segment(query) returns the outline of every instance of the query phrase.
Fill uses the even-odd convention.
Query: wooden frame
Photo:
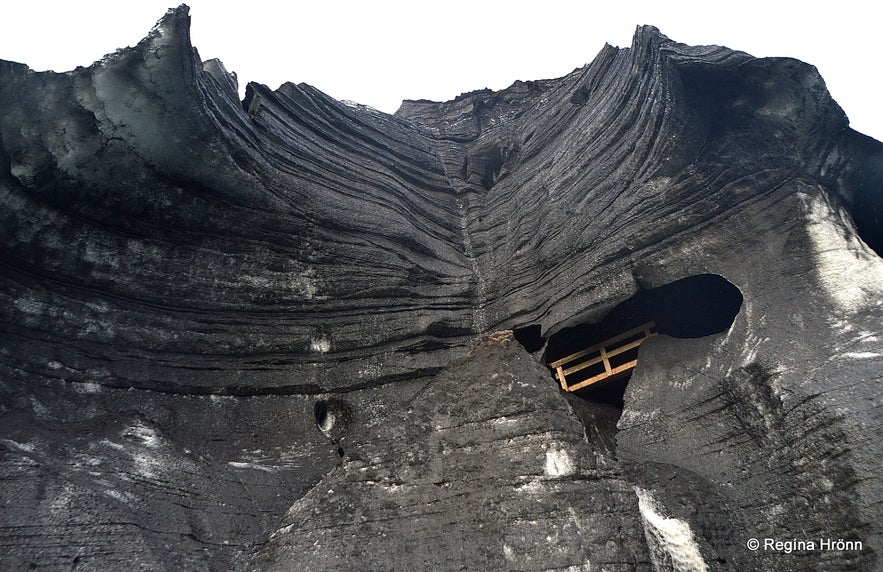
[[[637,366],[637,359],[613,367],[610,362],[611,358],[636,348],[647,339],[652,336],[656,335],[654,322],[649,322],[580,351],[548,364],[555,371],[556,377],[563,390],[572,392],[600,382],[627,374]],[[597,364],[603,364],[605,371],[569,386],[567,376]],[[571,367],[565,367],[572,363]],[[637,336],[641,337],[633,340]]]

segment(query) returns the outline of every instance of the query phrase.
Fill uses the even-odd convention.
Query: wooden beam
[[[568,388],[566,380],[566,376],[561,367],[560,366],[556,368],[557,370],[557,375],[561,386],[563,390],[568,390]]]
[[[637,347],[649,338],[644,337],[640,339],[609,351],[607,351],[607,357],[614,357]]]
[[[577,390],[624,374],[635,368],[637,364],[637,358],[613,368],[609,358],[617,356],[636,348],[650,337],[657,334],[651,330],[655,327],[655,322],[649,322],[601,342],[590,347],[550,363],[550,367],[556,370],[556,376],[563,390],[572,392]],[[605,371],[573,385],[569,386],[567,380],[568,375],[585,369],[603,362]],[[565,369],[564,365],[592,354],[593,352],[599,354],[594,357]],[[641,337],[626,343],[618,347],[614,347],[608,351],[608,347],[627,340],[636,336]]]
[[[606,353],[607,361],[611,358],[637,347],[648,338],[641,338],[618,348],[608,351],[604,348],[600,348],[598,352],[603,352],[602,354],[584,362],[563,370],[564,375],[569,375],[578,371],[605,361],[604,355]],[[606,371],[610,367],[605,366]],[[560,364],[556,369],[562,367]]]
[[[592,359],[566,369],[562,371],[565,375],[569,375],[576,372],[591,366],[598,364],[602,362],[602,356],[598,356]]]
[[[637,364],[637,360],[633,360],[612,369],[610,373],[606,372],[592,377],[573,385],[567,386],[567,391],[573,392],[588,386],[592,385],[609,378],[613,378],[619,375],[626,373],[635,368]]]
[[[612,338],[605,340],[586,349],[567,356],[548,364],[550,367],[555,368],[568,362],[587,355],[599,350],[599,349],[631,337],[638,334],[651,329],[656,326],[654,322],[649,322],[618,335]]]
[[[609,375],[611,371],[611,367],[607,353],[604,347],[600,347],[600,355],[603,361],[606,373]]]

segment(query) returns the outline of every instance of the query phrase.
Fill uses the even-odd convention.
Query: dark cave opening
[[[562,330],[549,338],[544,361],[550,363],[650,322],[655,323],[655,332],[677,338],[697,338],[723,332],[731,326],[744,300],[738,288],[719,275],[702,274],[689,277],[638,293],[618,305],[599,322],[582,324]],[[623,398],[631,372],[626,375],[588,386],[574,393],[587,400],[608,404],[622,410],[624,403]],[[567,377],[570,384],[577,383],[604,370],[600,364],[577,373],[575,378]],[[639,346],[609,360],[613,366],[638,358]]]
[[[529,353],[533,353],[543,348],[546,341],[541,335],[541,326],[537,324],[527,326],[513,329],[513,333],[515,340],[521,344]]]
[[[858,173],[851,178],[851,182],[855,187],[855,194],[850,212],[859,235],[866,244],[880,256],[883,256],[883,225],[881,221],[883,217],[883,153],[877,153],[867,158]]]

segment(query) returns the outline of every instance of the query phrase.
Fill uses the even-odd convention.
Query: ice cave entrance
[[[548,339],[545,359],[562,389],[584,396],[601,397],[604,401],[621,402],[625,385],[638,363],[638,351],[641,344],[654,335],[662,334],[678,338],[698,338],[722,332],[731,326],[744,300],[738,288],[723,277],[711,273],[692,276],[640,292],[619,304],[598,322],[588,322],[562,330]]]

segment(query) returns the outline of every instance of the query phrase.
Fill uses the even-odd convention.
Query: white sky
[[[636,24],[653,24],[673,40],[689,44],[719,44],[760,56],[792,56],[818,67],[832,95],[850,117],[853,128],[883,141],[881,58],[883,50],[879,35],[883,6],[879,0],[844,0],[824,3],[824,10],[812,2],[737,0],[728,2],[660,0],[544,1],[534,2],[473,0],[349,1],[190,0],[193,42],[203,59],[221,58],[228,70],[237,72],[242,88],[250,80],[276,87],[286,81],[309,83],[338,99],[352,100],[392,113],[404,98],[448,100],[463,92],[484,88],[501,89],[515,81],[559,77],[591,61],[605,42],[622,47],[630,45]],[[6,0],[0,12],[0,58],[28,63],[33,69],[63,71],[89,64],[115,49],[137,43],[166,11],[181,0]]]

